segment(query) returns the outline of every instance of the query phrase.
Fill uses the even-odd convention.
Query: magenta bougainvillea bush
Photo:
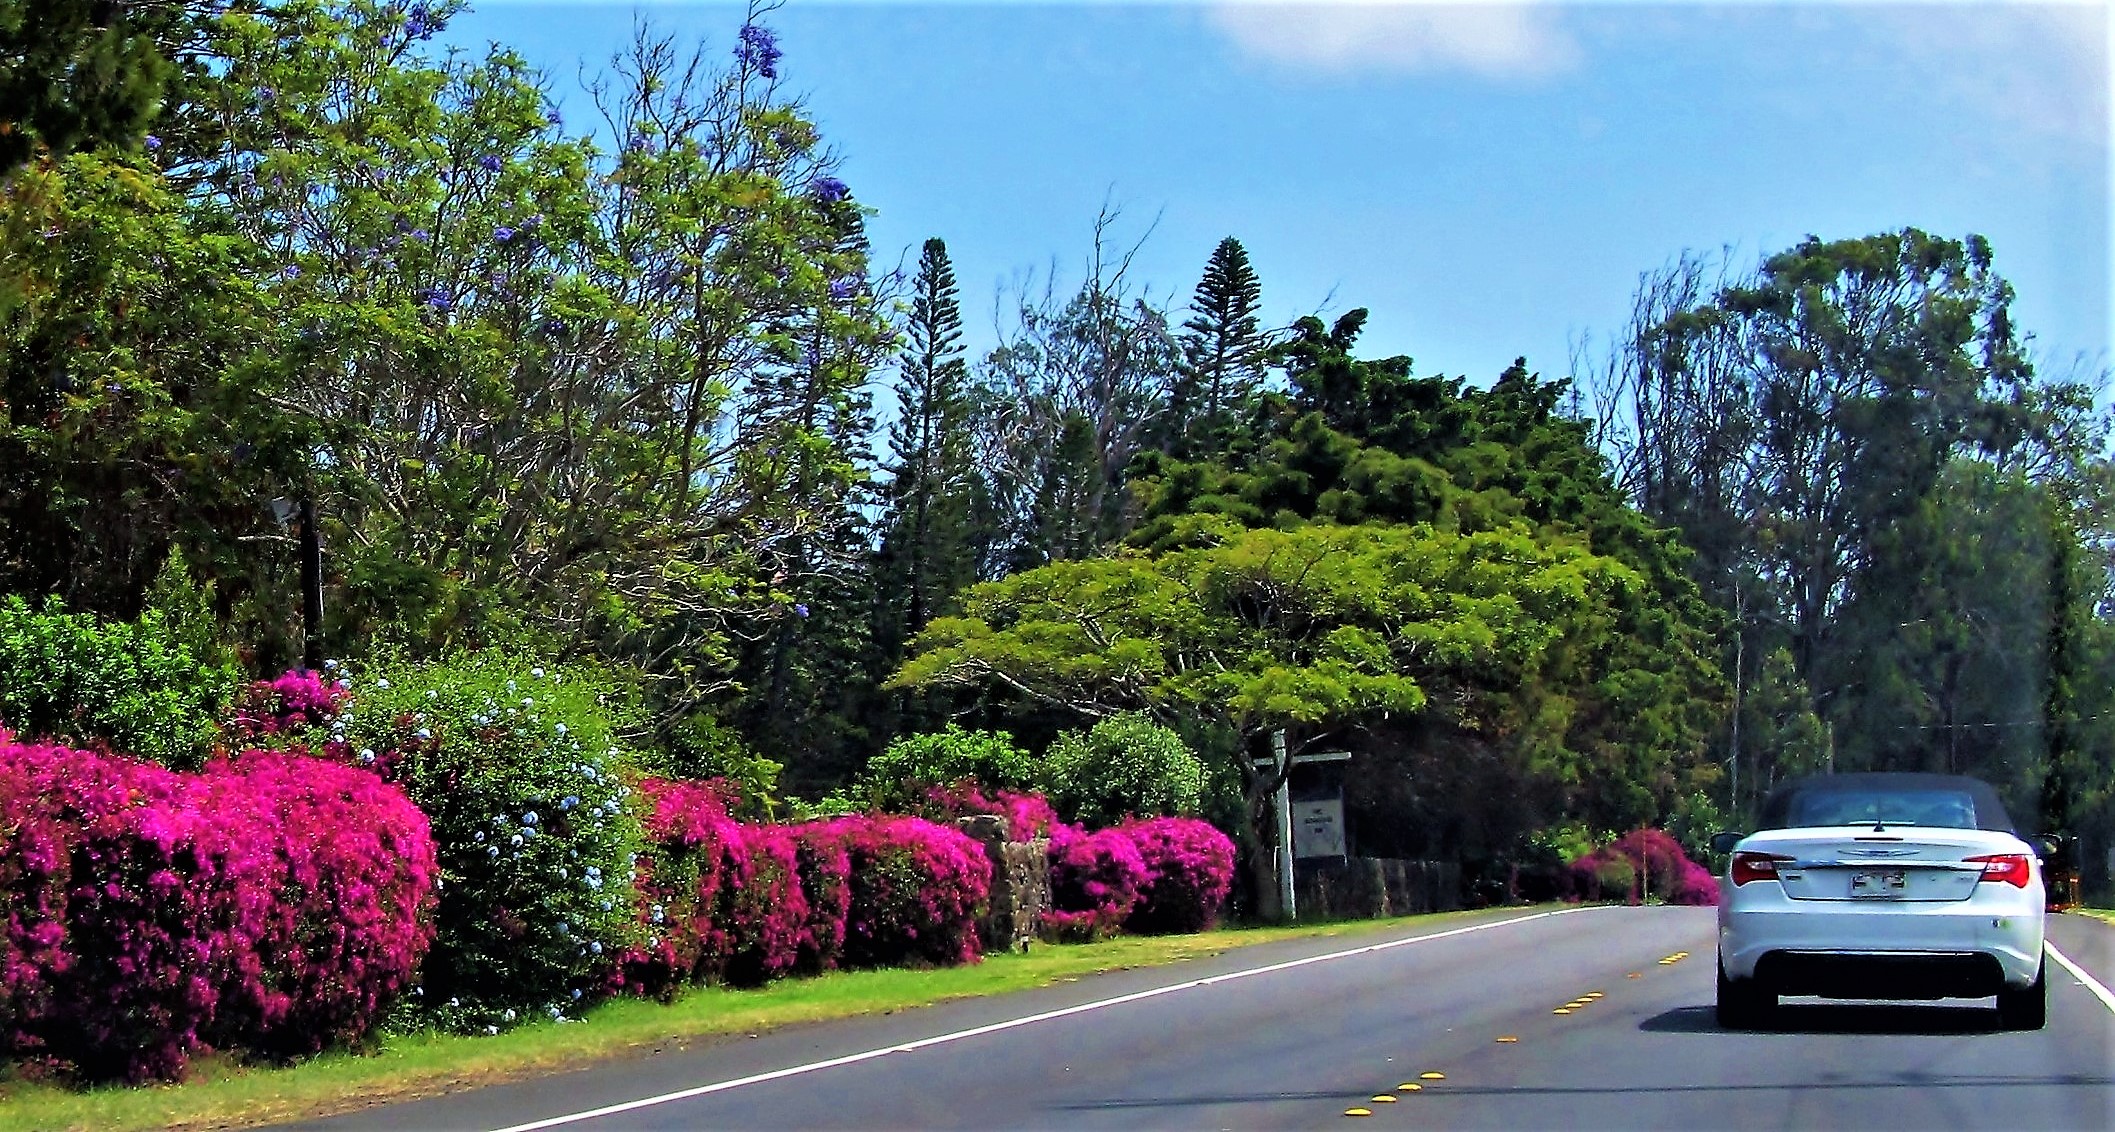
[[[0,951],[0,1051],[59,1062],[84,1080],[175,1078],[194,1055],[215,1045],[280,1057],[363,1039],[413,981],[431,938],[430,918],[437,871],[427,820],[402,793],[367,774],[293,754],[261,753],[213,763],[195,775],[117,756],[0,739],[0,890],[8,911]]]
[[[626,950],[615,967],[616,988],[635,993],[666,996],[685,983],[719,981],[736,946],[731,915],[735,891],[749,881],[752,857],[740,826],[728,814],[729,797],[724,783],[678,781],[650,778],[638,784],[646,842],[639,859],[638,903],[645,941]]]
[[[960,831],[915,817],[851,816],[824,823],[807,836],[841,839],[849,862],[849,896],[842,962],[849,967],[974,963],[981,955],[976,921],[990,898],[990,864],[980,844]]]
[[[1136,904],[1124,924],[1125,930],[1142,933],[1188,933],[1208,930],[1215,926],[1232,885],[1235,863],[1235,846],[1227,836],[1206,821],[1171,817],[1130,822],[1119,828],[1135,845],[1146,871]]]
[[[919,814],[941,822],[978,815],[998,816],[1006,819],[1009,839],[1022,841],[1049,836],[1051,830],[1058,822],[1056,812],[1047,799],[1038,793],[1001,790],[985,791],[975,780],[966,779],[949,786],[926,788]]]
[[[797,878],[808,913],[806,924],[800,936],[795,970],[806,974],[836,969],[842,957],[851,900],[851,855],[836,822],[821,822],[791,827],[795,851]]]
[[[349,682],[312,671],[295,668],[272,680],[252,682],[239,696],[222,730],[236,745],[276,735],[302,735],[315,728],[327,728],[336,721],[350,700]]]
[[[1568,869],[1574,897],[1584,899],[1634,900],[1650,895],[1674,904],[1711,906],[1718,903],[1718,885],[1707,869],[1688,858],[1677,840],[1660,829],[1637,829],[1575,860]]]
[[[1121,827],[1088,832],[1076,826],[1060,825],[1053,830],[1047,851],[1050,868],[1051,908],[1042,915],[1041,929],[1047,936],[1066,941],[1085,941],[1104,938],[1120,930],[1135,909],[1147,876],[1147,867],[1131,834]]]
[[[723,977],[731,985],[757,985],[792,971],[801,955],[804,934],[811,930],[809,908],[800,879],[798,833],[786,826],[744,824],[738,828],[749,855],[749,870],[744,883],[734,889],[730,919],[734,942]]]

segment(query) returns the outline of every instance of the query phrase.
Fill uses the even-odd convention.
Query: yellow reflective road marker
[[[1354,1107],[1345,1110],[1344,1115],[1348,1117],[1368,1117],[1372,1115],[1372,1110],[1362,1107]]]
[[[1427,1081],[1437,1081],[1445,1079],[1445,1074],[1437,1071],[1428,1071],[1419,1075],[1421,1079]]]
[[[1519,1040],[1517,1036],[1506,1035],[1495,1038],[1496,1043],[1507,1044],[1517,1043]]]
[[[1631,979],[1638,979],[1642,977],[1642,973],[1638,972],[1631,972],[1626,975],[1626,978]]]
[[[1560,1007],[1553,1010],[1553,1015],[1568,1015],[1572,1013],[1572,1009]]]
[[[1377,1094],[1370,1099],[1374,1103],[1397,1103],[1397,1098],[1389,1094]]]
[[[1604,992],[1598,991],[1589,992],[1585,997],[1590,1000],[1599,1000],[1605,997]]]
[[[1424,1088],[1421,1084],[1414,1082],[1403,1082],[1398,1087],[1398,1091],[1405,1092],[1415,1092],[1420,1091]]]

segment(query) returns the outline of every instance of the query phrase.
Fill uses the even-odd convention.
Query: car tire
[[[1997,992],[1996,1003],[2001,1027],[2008,1030],[2030,1031],[2045,1028],[2047,1016],[2047,992],[2044,968],[2038,970],[2034,981],[2029,987],[2021,989],[2003,987]]]
[[[1761,1028],[1773,1017],[1777,1003],[1777,995],[1761,986],[1756,980],[1733,980],[1728,977],[1721,962],[1718,968],[1716,1007],[1716,1019],[1721,1028],[1737,1030]]]

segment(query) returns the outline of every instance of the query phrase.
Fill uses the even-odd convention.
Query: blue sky
[[[1094,217],[1106,198],[1121,208],[1114,239],[1127,245],[1148,233],[1133,275],[1155,293],[1185,302],[1214,243],[1229,233],[1243,240],[1260,274],[1270,320],[1370,307],[1362,355],[1411,354],[1420,373],[1460,374],[1484,384],[1519,353],[1547,376],[1570,372],[1573,343],[1621,329],[1639,276],[1684,250],[1732,247],[1743,266],[1810,233],[1833,239],[1904,227],[1990,237],[2044,372],[2068,374],[2081,355],[2096,370],[2112,362],[2108,11],[2102,4],[1601,4],[905,3],[792,0],[763,20],[779,34],[784,87],[801,95],[843,162],[840,175],[876,213],[869,228],[880,268],[913,258],[924,237],[943,236],[955,260],[972,341],[990,341],[994,293],[1031,270],[1077,284],[1086,262]],[[548,71],[562,101],[627,40],[635,14],[712,52],[729,51],[743,11],[737,4],[484,0],[447,34],[460,45],[500,40]]]

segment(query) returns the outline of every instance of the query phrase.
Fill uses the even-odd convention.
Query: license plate
[[[1901,870],[1865,871],[1853,873],[1851,880],[1851,896],[1855,898],[1888,899],[1902,897],[1906,888],[1906,873]]]

